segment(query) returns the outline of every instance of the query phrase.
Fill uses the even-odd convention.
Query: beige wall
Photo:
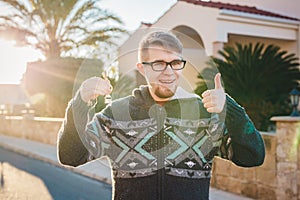
[[[38,118],[28,119],[21,117],[18,116],[14,117],[7,117],[1,116],[0,121],[0,133],[3,134],[10,136],[22,138],[40,142],[52,145],[56,145],[57,138],[58,132],[60,128],[63,121],[63,119],[57,118]]]
[[[233,163],[223,159],[217,157],[214,159],[213,170],[213,176],[211,180],[211,185],[216,188],[234,193],[239,194],[250,197],[256,199],[261,199],[276,200],[277,173],[276,168],[276,157],[277,139],[275,135],[264,134],[263,136],[266,146],[266,157],[263,165],[259,167],[247,168],[238,167]]]
[[[245,0],[220,0],[220,2],[227,3],[243,5],[251,6],[255,6],[256,8],[272,12],[283,15],[300,19],[300,1],[298,0]],[[294,35],[296,39],[295,40],[295,41],[288,42],[290,41],[275,41],[278,45],[285,49],[294,53],[299,57],[300,55],[300,39],[299,22],[295,25],[294,29],[295,29]],[[276,37],[277,37],[276,31],[272,34]],[[293,44],[290,43],[292,42]]]
[[[247,196],[255,199],[274,200],[300,200],[300,147],[295,145],[295,138],[300,136],[300,117],[274,117],[273,120],[276,121],[276,133],[272,134],[263,134],[266,150],[266,155],[264,163],[262,166],[251,168],[244,168],[238,167],[232,163],[219,158],[214,159],[213,172],[213,176],[211,182],[212,186],[220,189]]]
[[[164,27],[170,30],[180,26],[184,25],[193,29],[198,33],[202,40],[207,54],[210,55],[213,50],[212,45],[218,36],[217,23],[216,19],[219,13],[218,9],[215,9],[207,7],[203,7],[183,2],[179,2],[173,6],[169,11],[156,22],[153,26],[158,27]],[[178,14],[183,13],[185,14]]]
[[[281,47],[282,50],[285,50],[289,52],[289,53],[293,53],[297,54],[298,53],[297,50],[298,50],[296,42],[288,40],[270,39],[271,38],[253,37],[241,36],[233,35],[229,35],[229,40],[227,44],[232,46],[233,45],[237,42],[243,44],[253,43],[257,43],[258,42],[263,43],[266,45],[273,44]]]

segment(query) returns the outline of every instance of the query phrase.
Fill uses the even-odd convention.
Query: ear
[[[142,63],[136,63],[137,70],[141,73],[139,74],[142,74],[145,78],[145,73],[144,68]]]

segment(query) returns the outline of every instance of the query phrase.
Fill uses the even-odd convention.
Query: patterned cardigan
[[[114,199],[208,199],[208,194],[213,158],[217,155],[230,160],[239,166],[248,167],[257,166],[263,163],[265,154],[263,140],[244,110],[231,98],[227,94],[226,107],[221,114],[211,114],[206,111],[200,98],[179,88],[173,98],[162,105],[157,104],[152,98],[147,87],[141,87],[134,91],[132,95],[115,101],[100,112],[94,115],[93,119],[86,124],[87,109],[80,98],[75,98],[67,110],[67,117],[61,129],[58,142],[59,158],[62,163],[75,166],[85,163],[91,155],[95,158],[105,156],[109,158],[111,165],[114,184]],[[71,118],[73,122],[69,124]]]

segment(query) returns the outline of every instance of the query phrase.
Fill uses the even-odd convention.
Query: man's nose
[[[173,71],[172,67],[170,63],[168,63],[165,70],[164,69],[164,73],[168,74],[172,74],[173,72]]]

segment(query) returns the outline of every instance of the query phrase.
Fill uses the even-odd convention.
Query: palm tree
[[[0,0],[0,4],[2,8],[6,5],[8,12],[0,14],[0,37],[16,41],[17,45],[28,45],[42,52],[46,58],[66,56],[77,56],[80,49],[85,48],[90,52],[94,49],[98,48],[102,49],[109,45],[116,44],[116,39],[126,32],[122,27],[122,21],[116,16],[100,8],[99,1],[95,0],[10,0]]]
[[[288,104],[289,106],[288,98],[289,92],[294,88],[298,86],[300,75],[298,59],[294,54],[290,54],[286,51],[280,50],[280,47],[271,44],[265,47],[265,45],[260,43],[253,45],[251,43],[247,45],[243,45],[236,43],[235,47],[230,46],[226,46],[223,50],[218,52],[222,58],[212,57],[208,63],[209,67],[202,71],[198,76],[200,81],[196,90],[196,93],[201,94],[208,86],[214,84],[209,81],[213,79],[214,75],[217,71],[221,72],[223,81],[225,87],[225,91],[236,99],[246,110],[256,125],[261,130],[266,130],[270,124],[269,122],[269,118],[274,115],[281,114],[279,115],[287,114],[289,111]]]

